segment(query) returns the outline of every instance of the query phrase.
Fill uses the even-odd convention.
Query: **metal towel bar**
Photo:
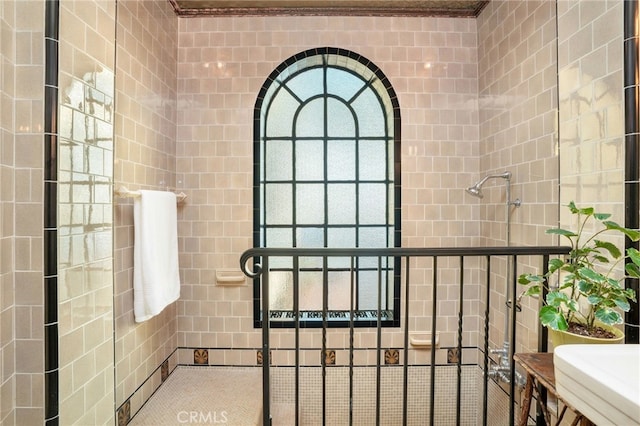
[[[121,186],[114,190],[114,196],[121,198],[137,198],[141,196],[141,193],[138,191],[130,191],[126,186]],[[183,192],[179,192],[181,193],[176,193],[177,203],[183,203],[188,196]]]

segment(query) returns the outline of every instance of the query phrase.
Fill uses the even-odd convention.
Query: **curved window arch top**
[[[400,117],[397,99],[389,81],[375,65],[359,55],[342,49],[324,48],[303,52],[285,61],[267,79],[258,97],[254,115],[254,245],[262,247],[400,247]],[[300,283],[299,311],[306,326],[322,325],[322,273],[317,259],[301,259],[299,267],[295,272],[290,260],[277,259],[270,272],[272,326],[292,326],[294,304],[292,287],[294,282]],[[378,285],[378,259],[360,259],[355,272],[357,285],[354,300],[358,326],[375,326],[380,291],[385,325],[399,325],[399,260],[391,258],[384,261],[384,280]],[[348,326],[350,277],[343,260],[334,259],[328,264],[329,309],[332,313],[330,326]],[[257,327],[261,325],[260,284],[256,279],[254,290],[254,320]]]
[[[326,119],[331,125],[326,136],[379,137],[394,138],[394,123],[395,110],[399,110],[394,93],[386,78],[379,69],[368,67],[354,58],[336,53],[319,53],[313,56],[308,56],[296,61],[282,70],[276,69],[269,79],[271,83],[268,87],[260,108],[262,120],[261,138],[287,138],[305,135],[296,133],[296,128],[286,124],[293,124],[297,121],[293,114],[301,114],[303,110],[312,115],[316,125]],[[331,134],[347,130],[340,125],[345,116],[341,115],[339,105],[349,111],[354,118],[354,124],[360,124],[351,135]],[[306,128],[307,133],[317,130],[316,136],[322,135],[323,128]],[[332,103],[339,107],[324,109],[325,99],[328,105]]]

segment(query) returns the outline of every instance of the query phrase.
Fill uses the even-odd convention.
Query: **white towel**
[[[179,298],[180,294],[180,285],[178,255],[176,196],[173,192],[140,190],[141,196],[134,201],[134,314],[136,322],[142,322],[160,313],[165,307]]]

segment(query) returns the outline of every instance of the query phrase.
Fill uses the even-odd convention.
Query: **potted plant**
[[[610,220],[610,214],[596,213],[593,207],[578,208],[573,201],[567,206],[577,218],[577,230],[573,231],[559,228],[549,229],[547,233],[561,236],[569,241],[571,249],[567,257],[550,259],[548,272],[543,275],[521,274],[517,282],[526,287],[520,296],[539,296],[544,285],[549,290],[539,312],[540,322],[549,329],[554,346],[565,343],[575,343],[577,335],[586,336],[586,341],[592,343],[599,339],[605,340],[601,343],[616,343],[624,340],[624,333],[613,326],[624,322],[620,312],[627,312],[630,308],[630,301],[635,301],[635,292],[631,289],[625,289],[623,280],[627,277],[640,278],[640,252],[632,247],[623,252],[615,244],[600,239],[606,234],[623,234],[633,241],[639,241],[640,231],[623,227]],[[548,288],[552,276],[557,273],[557,288]],[[598,229],[592,230],[587,226],[594,223]]]

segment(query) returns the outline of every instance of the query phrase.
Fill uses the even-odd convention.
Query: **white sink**
[[[606,425],[640,425],[640,345],[562,345],[554,348],[554,362],[556,389],[560,397],[599,426]]]

